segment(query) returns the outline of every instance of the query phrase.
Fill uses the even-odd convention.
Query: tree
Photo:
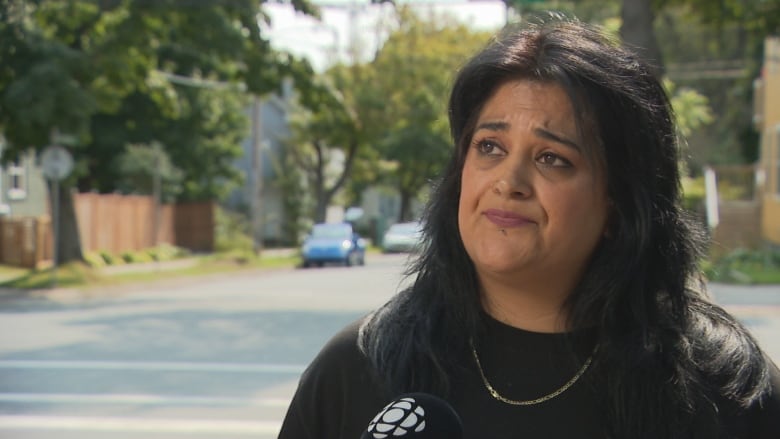
[[[313,220],[324,221],[327,207],[348,182],[352,190],[347,195],[356,199],[360,189],[376,183],[393,185],[401,196],[401,211],[398,221],[411,219],[411,203],[430,180],[436,177],[448,158],[451,146],[446,116],[446,106],[449,84],[458,66],[487,41],[488,35],[471,32],[466,26],[444,17],[434,17],[424,20],[414,15],[408,7],[396,7],[398,25],[378,52],[375,60],[366,64],[338,65],[331,68],[316,87],[300,91],[299,106],[292,123],[293,137],[287,146],[291,162],[305,174],[309,193],[313,194]]]
[[[623,0],[621,11],[621,20],[620,35],[624,43],[636,51],[648,64],[652,66],[655,76],[660,79],[664,74],[664,66],[661,51],[655,38],[654,25],[655,12],[652,7],[652,0]]]
[[[134,92],[123,100],[118,111],[112,114],[101,112],[93,116],[91,135],[94,154],[86,165],[90,171],[78,180],[79,190],[98,190],[102,192],[132,189],[125,186],[119,188],[117,176],[124,176],[118,159],[132,144],[148,144],[156,142],[162,144],[166,155],[181,174],[176,199],[180,201],[197,201],[219,199],[228,194],[231,189],[241,182],[243,177],[234,167],[234,160],[244,154],[240,144],[249,134],[249,121],[245,113],[249,100],[248,96],[231,88],[212,88],[173,84],[176,109],[174,115],[153,101],[148,94]]]
[[[160,200],[164,202],[172,202],[181,190],[182,172],[175,167],[159,143],[156,142],[150,145],[144,144],[136,144],[128,145],[127,150],[118,159],[119,178],[116,183],[117,187],[125,193],[136,193],[146,195],[158,195]]]
[[[4,150],[3,161],[11,160],[31,146],[39,150],[55,140],[50,135],[57,129],[83,139],[87,137],[91,117],[100,105],[107,105],[112,88],[96,86],[100,78],[97,72],[101,68],[90,61],[102,59],[106,48],[101,44],[88,44],[89,50],[84,50],[85,40],[81,38],[89,30],[94,30],[90,42],[105,38],[105,30],[117,17],[113,10],[101,15],[98,6],[84,2],[61,3],[36,1],[30,2],[9,0],[0,4],[0,88],[0,129],[8,141],[9,148]],[[74,180],[72,176],[63,182],[63,189],[59,193],[61,239],[56,260],[63,262],[82,258],[78,232],[72,200],[68,188]],[[133,70],[116,70],[112,72],[121,84],[116,89],[123,89],[127,83],[134,83]],[[70,148],[79,163],[81,150]],[[114,82],[106,75],[104,83]],[[114,58],[120,63],[124,60]]]
[[[208,2],[181,2],[170,0],[124,2],[91,0],[4,0],[0,6],[0,130],[9,143],[2,160],[11,160],[30,147],[40,150],[52,141],[49,134],[56,130],[72,135],[77,141],[69,147],[76,161],[76,172],[62,184],[60,222],[63,240],[57,260],[65,262],[82,258],[75,215],[68,187],[90,188],[94,183],[106,191],[115,186],[104,173],[116,168],[115,158],[122,154],[126,144],[160,141],[175,164],[185,174],[184,195],[195,198],[217,193],[220,181],[233,178],[225,163],[235,155],[236,134],[242,129],[237,119],[239,113],[223,105],[226,101],[210,93],[174,86],[171,77],[199,78],[220,83],[242,84],[248,92],[261,95],[277,88],[283,76],[289,73],[291,60],[272,51],[268,42],[261,35],[257,20],[262,17],[261,0],[216,0]],[[293,0],[293,6],[306,13],[317,13],[306,0]],[[138,108],[150,111],[127,114]],[[209,112],[220,107],[226,111]],[[124,113],[126,118],[113,117]]]
[[[754,162],[758,155],[758,135],[754,130],[752,121],[753,105],[753,82],[760,74],[764,40],[767,36],[780,33],[780,3],[760,0],[726,0],[715,2],[703,0],[686,0],[679,2],[657,0],[660,21],[657,32],[670,66],[676,68],[669,74],[678,84],[694,87],[709,98],[719,123],[699,132],[692,144],[696,149],[695,154],[698,163],[717,163]]]
[[[327,208],[336,194],[343,186],[349,175],[361,144],[361,126],[360,121],[351,105],[346,100],[340,89],[326,78],[322,78],[318,83],[314,83],[300,94],[297,108],[291,118],[292,139],[287,145],[289,159],[303,171],[307,184],[313,195],[314,206],[312,214],[314,222],[321,222],[325,220]],[[331,71],[330,75],[337,76],[342,73],[337,68]]]
[[[705,163],[754,162],[758,154],[758,139],[752,123],[753,80],[760,75],[763,42],[766,36],[780,32],[780,3],[760,0],[726,0],[715,2],[707,0],[654,0],[652,4],[654,16],[658,17],[652,29],[643,28],[646,40],[653,29],[669,71],[668,76],[682,87],[694,88],[709,100],[714,110],[713,117],[719,121],[694,133],[691,139],[694,169]],[[634,4],[639,0],[623,0],[623,5]]]
[[[371,124],[372,142],[378,149],[382,159],[396,165],[379,178],[395,186],[401,199],[398,221],[413,220],[412,203],[431,180],[438,175],[448,159],[452,147],[446,109],[450,85],[459,66],[487,42],[489,34],[476,32],[446,16],[434,16],[424,19],[417,16],[404,6],[397,9],[398,27],[391,34],[371,65],[370,90],[366,102],[375,101],[370,96],[382,96],[381,105],[360,109],[366,124]]]

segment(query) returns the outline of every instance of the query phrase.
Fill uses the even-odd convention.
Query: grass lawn
[[[702,267],[708,279],[716,282],[742,284],[780,284],[780,251],[752,250],[737,249],[728,254],[702,262]]]
[[[769,285],[780,284],[780,270],[748,268],[741,267],[739,268],[717,268],[706,271],[706,276],[710,281],[729,284],[758,285]]]
[[[780,272],[776,272],[772,273],[762,273],[754,275],[753,279],[755,283],[762,284],[780,284]]]
[[[149,282],[159,280],[258,269],[293,267],[299,263],[299,257],[294,255],[250,257],[230,253],[196,256],[189,258],[188,263],[182,264],[181,260],[157,263],[133,264],[120,265],[113,269],[93,268],[83,263],[74,262],[59,266],[56,271],[51,269],[31,270],[0,266],[0,287],[24,289],[40,289],[54,286],[61,287],[94,287],[125,284],[137,282]]]

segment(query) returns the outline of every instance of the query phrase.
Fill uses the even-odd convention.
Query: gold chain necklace
[[[497,400],[507,404],[519,406],[528,406],[542,403],[556,397],[564,392],[577,382],[580,377],[587,371],[592,361],[596,348],[594,350],[574,376],[562,386],[553,392],[536,399],[530,400],[513,400],[500,395],[496,389],[489,382],[484,372],[476,350],[471,341],[471,348],[478,369],[485,386],[491,395]]]

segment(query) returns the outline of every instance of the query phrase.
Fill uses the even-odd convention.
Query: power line
[[[747,74],[747,69],[745,61],[739,60],[708,60],[706,61],[697,61],[682,63],[671,63],[666,66],[667,74],[670,78],[681,80],[710,79],[727,80],[744,78]]]

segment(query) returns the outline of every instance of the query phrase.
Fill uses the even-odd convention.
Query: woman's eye
[[[476,141],[476,147],[479,152],[483,155],[490,156],[494,156],[503,155],[503,151],[498,144],[494,142],[486,140]]]
[[[567,160],[560,156],[550,152],[545,152],[540,155],[537,159],[538,162],[546,166],[555,167],[570,167],[571,163]]]

